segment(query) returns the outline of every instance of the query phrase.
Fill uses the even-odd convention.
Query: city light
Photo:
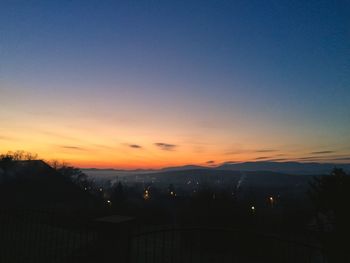
[[[149,191],[147,190],[145,190],[143,196],[144,200],[148,200],[150,198]]]

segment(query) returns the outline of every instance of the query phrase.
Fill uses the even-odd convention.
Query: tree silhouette
[[[12,151],[8,151],[6,154],[2,154],[0,155],[0,159],[6,158],[6,157],[10,158],[14,161],[27,161],[36,160],[38,159],[38,155],[34,153],[28,152],[22,150],[18,150],[13,152]]]
[[[4,177],[6,178],[8,174],[9,169],[14,165],[14,160],[12,155],[5,154],[1,154],[3,155],[0,155],[0,167],[3,171]]]
[[[316,218],[321,232],[325,247],[327,250],[331,262],[350,262],[350,259],[348,251],[349,247],[349,242],[347,242],[350,236],[350,213],[349,209],[350,193],[350,176],[345,173],[342,169],[335,168],[329,176],[316,177],[313,182],[310,183],[310,189],[309,193],[316,211]]]
[[[66,179],[71,181],[77,185],[81,188],[85,190],[92,188],[93,184],[91,180],[89,180],[87,175],[78,168],[71,166],[69,166],[64,163],[60,163],[56,161],[54,161],[50,163],[53,164],[53,168],[57,171],[57,173]]]

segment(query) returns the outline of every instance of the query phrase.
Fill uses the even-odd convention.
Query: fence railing
[[[152,230],[148,229],[141,229],[138,234],[136,231],[130,241],[130,262],[145,263],[149,262],[156,263],[195,263],[218,262],[222,263],[229,262],[248,262],[252,263],[257,262],[316,263],[323,263],[327,262],[320,247],[307,244],[301,242],[285,240],[274,236],[263,235],[230,229],[190,227],[192,228],[171,228],[156,229]]]
[[[51,211],[15,210],[0,210],[0,263],[81,263],[109,262],[144,263],[170,263],[243,262],[253,262],[320,263],[326,263],[321,248],[316,246],[294,241],[289,241],[273,236],[264,235],[231,229],[192,227],[174,227],[160,226],[153,228],[140,224],[139,226],[132,221],[121,217],[112,217],[96,220],[82,216],[77,213],[59,213]]]
[[[29,263],[54,262],[73,262],[80,257],[85,256],[90,247],[92,247],[98,236],[96,231],[88,221],[81,220],[77,217],[45,211],[10,210],[0,211],[0,262],[12,263],[23,262]]]

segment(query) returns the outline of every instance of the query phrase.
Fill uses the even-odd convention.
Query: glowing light
[[[147,191],[146,189],[143,195],[144,200],[148,200],[150,197],[148,189]]]
[[[251,209],[254,213],[255,211],[255,206],[251,206]]]

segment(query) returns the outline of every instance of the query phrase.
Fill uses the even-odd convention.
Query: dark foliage
[[[350,262],[348,251],[350,247],[348,240],[350,236],[350,214],[349,210],[350,192],[350,176],[345,173],[342,169],[335,168],[329,176],[318,177],[311,183],[310,196],[315,208],[317,222],[323,241],[331,262]]]

